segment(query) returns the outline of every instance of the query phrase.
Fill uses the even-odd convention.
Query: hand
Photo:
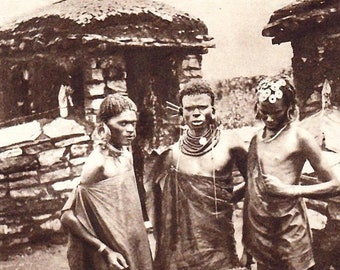
[[[245,194],[245,184],[244,182],[240,184],[235,187],[233,191],[232,196],[230,200],[233,203],[237,203],[243,199]]]
[[[129,267],[125,259],[120,253],[112,251],[110,248],[106,247],[105,250],[106,258],[108,263],[109,269],[117,269],[115,268],[122,269],[126,269]]]
[[[251,269],[251,265],[255,263],[253,260],[251,255],[244,249],[243,248],[243,252],[242,255],[240,259],[241,266],[246,268],[247,269]]]
[[[272,175],[264,174],[263,175],[263,181],[265,189],[269,194],[274,195],[284,196],[288,196],[290,195],[289,190],[289,185],[282,183],[282,181],[278,178]]]

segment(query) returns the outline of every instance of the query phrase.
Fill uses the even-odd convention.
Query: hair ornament
[[[281,99],[283,96],[283,92],[279,89],[275,92],[275,96],[277,99]]]
[[[283,91],[279,88],[286,85],[286,81],[284,79],[280,79],[276,81],[274,81],[267,79],[263,79],[258,85],[257,89],[258,99],[261,103],[267,100],[271,103],[276,103],[277,100],[282,99],[283,95]]]
[[[92,140],[96,142],[94,143],[103,146],[110,142],[111,138],[111,132],[109,128],[104,122],[100,122],[94,130],[92,134]]]
[[[273,94],[269,96],[268,101],[273,104],[274,103],[276,103],[277,99],[275,95]]]

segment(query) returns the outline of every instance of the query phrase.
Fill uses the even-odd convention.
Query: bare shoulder
[[[172,161],[174,154],[174,149],[179,149],[179,144],[177,141],[175,144],[171,145],[164,150],[160,155],[159,157],[162,162],[164,166],[169,166],[172,162]]]
[[[291,125],[291,130],[296,133],[297,138],[302,141],[309,141],[314,139],[311,133],[310,133],[305,129],[302,127],[297,124],[299,123],[296,123]]]
[[[246,176],[247,152],[247,150],[245,146],[245,143],[238,134],[238,133],[232,130],[222,130],[221,133],[220,140],[217,146],[222,153],[225,153],[225,157],[229,160],[233,160],[235,163],[238,169],[244,177]]]
[[[105,157],[102,152],[102,148],[101,150],[100,147],[95,147],[94,149],[88,157],[83,167],[81,175],[81,183],[92,183],[96,181],[97,180],[102,178],[102,174],[105,162]]]
[[[98,146],[94,148],[94,149],[90,154],[87,159],[84,166],[84,169],[92,169],[101,168],[103,165],[105,161],[105,155],[104,151],[107,151],[102,149]]]
[[[291,138],[299,145],[299,149],[303,151],[303,152],[314,151],[318,151],[316,150],[320,147],[318,144],[316,140],[311,133],[310,133],[305,129],[299,125],[298,121],[297,123],[293,123],[290,125],[289,132]]]
[[[98,158],[103,159],[107,151],[109,150],[105,149],[101,148],[103,147],[97,146],[95,147],[94,147],[93,151],[90,153],[89,158]]]

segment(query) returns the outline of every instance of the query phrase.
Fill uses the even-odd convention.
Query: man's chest
[[[205,154],[201,156],[192,156],[186,155],[178,151],[174,156],[173,161],[173,165],[180,171],[187,174],[203,175],[207,176],[211,176],[214,174],[218,176],[220,175],[223,176],[228,172],[231,171],[232,165],[232,160],[231,156],[227,153],[223,153],[219,151],[212,150]]]
[[[103,173],[106,178],[114,177],[118,175],[121,175],[133,169],[131,159],[127,157],[121,156],[122,157],[114,158],[107,158],[103,167]]]

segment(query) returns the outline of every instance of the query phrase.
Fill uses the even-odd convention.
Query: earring
[[[255,112],[254,119],[257,120],[261,120],[261,114],[258,108],[257,102],[254,107],[254,114]]]
[[[94,140],[99,142],[99,144],[105,144],[110,142],[111,136],[111,132],[108,126],[103,122],[102,122],[98,124],[98,125],[95,129],[92,136]]]
[[[287,118],[288,120],[292,120],[293,119],[293,115],[294,111],[293,108],[290,107],[287,111],[286,115],[287,113]]]

